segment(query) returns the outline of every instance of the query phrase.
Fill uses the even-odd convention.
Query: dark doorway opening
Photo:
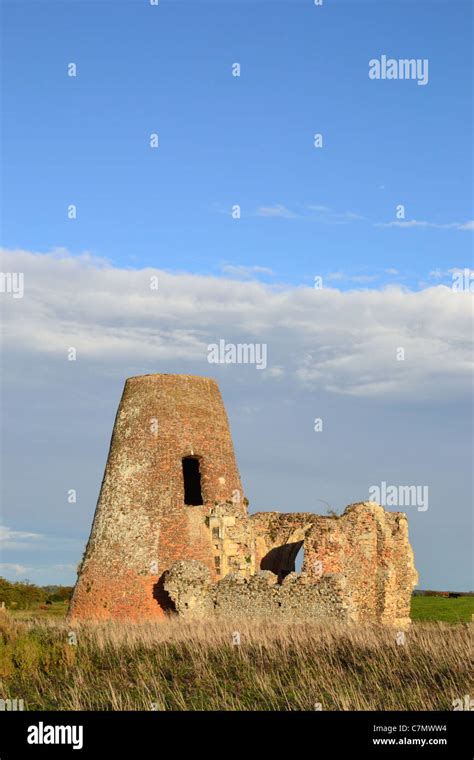
[[[269,570],[278,576],[278,583],[281,583],[288,574],[296,571],[295,561],[298,554],[303,545],[303,540],[298,542],[288,543],[281,546],[275,547],[262,558],[260,565],[262,570]]]
[[[201,487],[201,477],[199,463],[199,458],[189,456],[182,459],[184,487],[184,501],[186,505],[202,505],[203,503]]]

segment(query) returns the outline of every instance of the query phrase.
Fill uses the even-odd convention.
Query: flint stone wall
[[[250,577],[243,577],[232,573],[217,583],[212,583],[209,572],[203,564],[196,561],[176,562],[166,574],[164,585],[178,612],[184,619],[207,619],[211,617],[222,619],[275,619],[300,620],[333,618],[348,621],[353,618],[351,607],[347,602],[346,581],[341,575],[323,576],[317,583],[304,574],[290,573],[280,585],[276,575],[270,571],[261,571]]]

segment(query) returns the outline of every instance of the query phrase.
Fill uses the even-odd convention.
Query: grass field
[[[15,619],[29,621],[35,620],[56,619],[64,619],[68,610],[68,603],[60,602],[54,602],[49,605],[35,605],[32,609],[18,610],[9,610],[9,612]]]
[[[74,627],[78,642],[71,645],[68,624],[52,611],[47,618],[22,619],[7,612],[0,613],[0,699],[24,699],[24,709],[82,710],[451,710],[453,701],[474,692],[468,666],[471,643],[471,625],[419,621],[406,634],[404,645],[397,644],[395,631],[379,626],[348,626],[339,624],[269,623],[188,623],[174,619],[167,623],[82,625]],[[241,646],[232,645],[232,634],[237,629],[241,635]]]
[[[474,611],[474,597],[468,596],[456,598],[452,598],[433,596],[413,596],[411,606],[411,618],[415,621],[441,621],[450,623],[471,622]]]

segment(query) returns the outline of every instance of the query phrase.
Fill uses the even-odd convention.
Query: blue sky
[[[2,178],[2,272],[24,272],[24,298],[1,292],[3,335],[2,576],[45,583],[71,583],[90,530],[118,402],[127,376],[155,372],[202,374],[217,378],[229,416],[242,479],[252,510],[324,511],[367,499],[370,486],[381,483],[429,486],[429,510],[409,509],[409,526],[422,588],[472,589],[472,293],[452,291],[452,270],[472,269],[472,4],[467,2],[338,2],[207,2],[89,1],[3,1]],[[264,342],[268,347],[268,368],[208,365],[207,345],[222,340]],[[382,56],[429,59],[429,83],[368,79],[369,60]],[[405,222],[394,224],[399,203],[406,207]],[[149,279],[159,274],[159,292],[150,292]],[[159,133],[159,149],[149,148],[150,133]],[[67,219],[68,204],[77,205],[77,220]],[[77,347],[77,362],[67,361],[68,346]],[[324,419],[324,434],[313,431],[316,417]],[[313,147],[313,134],[323,134],[323,149]],[[67,503],[68,489],[77,489],[77,504]],[[232,205],[241,205],[241,219],[231,218]],[[320,274],[325,287],[317,293],[312,284]],[[77,77],[66,76],[70,62],[77,64]],[[406,350],[406,361],[395,360],[400,345]],[[241,65],[241,77],[232,77],[232,63]]]
[[[438,225],[462,225],[472,217],[470,24],[471,6],[466,2],[327,2],[320,8],[309,2],[161,2],[157,8],[139,0],[132,2],[4,2],[4,182],[8,189],[4,202],[3,245],[41,251],[61,246],[76,254],[87,250],[125,267],[153,266],[204,273],[219,273],[224,263],[269,268],[275,281],[308,284],[315,274],[379,275],[375,284],[395,278],[384,270],[398,269],[397,280],[416,288],[431,270],[470,265],[471,235],[454,227],[377,227],[394,220],[396,204],[405,204],[406,219]],[[429,83],[421,87],[414,81],[373,81],[368,78],[368,60],[381,55],[429,59]],[[150,132],[159,133],[160,147],[154,151],[148,146]],[[229,211],[235,202],[241,205],[242,219],[233,221]],[[67,220],[66,208],[76,203],[78,219]],[[313,148],[314,133],[323,133],[323,149]],[[66,76],[69,62],[77,64],[77,78]],[[233,62],[241,63],[241,77],[230,75]],[[275,209],[275,216],[261,216],[259,209]]]

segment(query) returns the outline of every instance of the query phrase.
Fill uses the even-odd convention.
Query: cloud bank
[[[256,373],[268,381],[279,382],[283,376],[290,382],[323,391],[349,395],[424,398],[442,398],[469,393],[472,368],[472,294],[440,285],[413,292],[396,286],[346,291],[332,287],[314,288],[273,286],[252,280],[234,279],[230,268],[225,278],[159,271],[154,269],[126,270],[87,255],[76,257],[64,251],[41,254],[18,250],[2,252],[2,272],[24,272],[24,297],[16,300],[8,293],[1,293],[4,323],[3,342],[4,355],[10,351],[67,359],[68,348],[75,347],[78,357],[99,363],[164,360],[181,362],[185,373],[187,364],[202,364],[203,373],[210,374],[215,366],[207,364],[208,345],[218,341],[267,343],[268,349],[268,372]]]

